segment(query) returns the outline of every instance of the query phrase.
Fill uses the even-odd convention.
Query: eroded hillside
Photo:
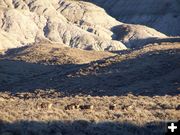
[[[177,1],[173,0],[151,0],[147,1],[119,0],[57,0],[0,0],[0,135],[111,135],[165,135],[166,120],[180,120],[180,43],[178,22],[179,18],[179,10]]]
[[[159,32],[154,29],[145,26],[125,24],[115,19],[107,14],[103,8],[101,8],[90,2],[66,0],[45,0],[47,1],[39,0],[2,0],[0,3],[0,40],[1,38],[0,46],[0,50],[5,50],[9,48],[13,48],[40,42],[41,41],[54,42],[67,45],[74,48],[78,48],[88,50],[105,50],[109,51],[116,50],[122,50],[127,48],[125,47],[136,47],[137,42],[141,46],[147,44],[144,40],[149,39],[147,40],[153,42],[157,38],[168,38],[164,33]],[[172,23],[173,27],[177,25]],[[178,27],[176,29],[178,32]]]
[[[153,28],[167,35],[176,36],[180,36],[180,24],[179,26],[180,18],[180,1],[178,0],[135,0],[137,1],[131,0],[88,0],[104,8],[107,12],[113,16],[118,20],[127,23],[140,24],[148,26]]]

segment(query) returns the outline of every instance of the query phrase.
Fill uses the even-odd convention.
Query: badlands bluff
[[[0,0],[0,135],[165,135],[165,120],[179,120],[180,118],[180,0]]]
[[[63,44],[70,47],[88,50],[105,50],[110,51],[121,50],[132,47],[141,46],[153,41],[158,38],[159,39],[166,38],[173,35],[178,36],[180,30],[179,23],[180,19],[179,14],[179,2],[175,0],[168,0],[164,1],[160,0],[155,1],[153,0],[146,1],[118,0],[109,1],[99,0],[92,0],[93,4],[89,2],[84,2],[79,0],[73,1],[75,0],[1,0],[0,3],[0,50],[5,50],[9,48],[13,48],[36,43],[43,41],[48,42],[53,42]],[[116,19],[108,15],[105,11],[106,9],[109,14],[117,18]],[[97,4],[105,8],[105,10],[102,8],[94,5]],[[143,25],[135,25],[137,24],[145,24]],[[135,23],[133,24],[126,24],[128,23]],[[147,26],[153,26],[151,28]]]

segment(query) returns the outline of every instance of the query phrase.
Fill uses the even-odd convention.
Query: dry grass
[[[32,46],[10,51],[1,57],[0,66],[0,75],[4,77],[0,79],[1,82],[0,87],[4,92],[0,92],[0,134],[5,135],[44,135],[48,134],[55,135],[110,135],[108,134],[117,135],[121,134],[130,135],[163,135],[165,131],[164,129],[166,120],[175,120],[180,119],[180,109],[179,81],[177,75],[179,70],[178,65],[180,43],[165,43],[160,45],[152,45],[136,50],[130,50],[116,56],[99,61],[83,65],[65,66],[64,68],[62,64],[75,63],[81,63],[112,56],[111,53],[103,53],[89,52],[57,46]],[[137,83],[131,86],[138,91],[127,89],[116,89],[124,80],[120,80],[123,76],[128,78],[126,82],[130,86],[132,81],[128,79],[132,77]],[[162,65],[166,65],[170,63],[173,67],[166,67],[169,73],[165,75],[166,79],[164,81],[164,70]],[[141,74],[150,78],[146,83],[141,77]],[[148,83],[148,89],[137,89]],[[57,57],[55,62],[49,62],[52,57]],[[151,80],[158,80],[158,84],[162,86],[158,88],[156,83]],[[66,109],[67,105],[77,105]],[[152,72],[143,72],[152,68]],[[88,108],[79,107],[79,106],[92,106]],[[159,75],[154,77],[153,71]],[[128,67],[132,64],[134,64],[133,68]],[[42,87],[44,90],[35,90]],[[54,90],[50,87],[56,87],[57,89]],[[135,59],[135,65],[131,60]],[[136,64],[141,61],[144,64]],[[5,92],[6,88],[11,92]],[[27,92],[31,88],[31,93]],[[109,107],[115,105],[113,109]],[[103,81],[99,81],[102,77]],[[112,73],[109,75],[109,70]],[[138,76],[139,80],[135,77]],[[172,82],[173,86],[170,85]]]
[[[121,129],[117,129],[112,133],[116,134],[121,133],[127,133],[131,135],[136,134],[145,134],[143,133],[152,134],[157,134],[165,131],[163,128],[159,131],[157,124],[154,128],[154,131],[151,131],[151,127],[145,127],[150,123],[156,122],[154,123],[162,122],[168,120],[180,119],[180,115],[178,107],[180,104],[176,104],[180,101],[180,95],[174,96],[156,96],[152,97],[144,96],[136,96],[129,94],[126,96],[109,96],[98,97],[86,96],[64,97],[59,97],[60,93],[51,91],[51,92],[40,91],[35,94],[25,93],[17,94],[14,96],[10,94],[6,93],[1,93],[0,96],[0,120],[5,122],[9,122],[9,124],[5,124],[7,128],[11,129],[14,133],[13,125],[17,127],[16,132],[28,131],[24,129],[30,129],[36,133],[39,131],[46,131],[46,133],[50,131],[50,129],[43,129],[44,126],[51,126],[46,122],[54,123],[54,125],[65,126],[65,129],[58,129],[62,132],[69,128],[75,129],[77,125],[85,135],[87,131],[92,133],[94,135],[96,131],[100,134],[108,134],[112,129],[112,125],[116,126]],[[88,104],[94,105],[94,109],[87,109],[83,110],[79,109],[65,110],[65,106],[74,103],[81,105]],[[84,124],[88,124],[90,129],[84,129],[77,123],[81,124],[81,122],[77,122],[78,120],[82,120]],[[118,105],[114,110],[110,110],[109,107],[112,103]],[[79,134],[79,130],[77,128],[74,134]],[[41,105],[43,104],[51,104],[50,107]],[[102,126],[100,132],[98,128],[99,125]],[[92,126],[97,129],[94,131],[93,130]],[[19,124],[15,123],[19,120]],[[72,122],[77,124],[70,124]],[[104,124],[98,124],[103,122]],[[31,124],[31,127],[27,126]],[[23,125],[24,128],[20,127]],[[36,125],[38,127],[33,127]],[[26,133],[29,135],[31,133]],[[53,129],[58,132],[57,130]]]
[[[36,44],[38,45],[33,45],[27,46],[20,48],[16,49],[12,49],[5,53],[7,54],[3,56],[5,59],[18,60],[27,62],[31,63],[35,63],[52,64],[58,65],[63,64],[79,64],[90,63],[90,62],[105,58],[110,57],[116,55],[114,54],[109,52],[97,51],[88,51],[82,50],[75,48],[71,48],[64,45],[58,44]]]
[[[144,124],[148,122],[165,120],[168,119],[170,120],[175,119],[180,119],[180,116],[178,108],[179,104],[177,104],[180,99],[180,95],[174,96],[156,96],[152,97],[144,96],[136,96],[129,94],[126,96],[105,96],[101,97],[95,96],[97,97],[88,96],[62,97],[58,97],[58,93],[52,93],[49,95],[44,92],[44,97],[39,95],[40,96],[35,96],[34,94],[26,93],[14,96],[9,96],[11,95],[0,93],[0,106],[1,110],[0,115],[0,119],[6,121],[12,122],[18,120],[38,120],[42,121],[59,120],[73,120],[84,119],[96,121],[102,121],[106,120],[111,121],[121,121],[119,122],[127,121],[131,121],[137,124]],[[66,110],[64,107],[73,103],[75,103],[80,105],[89,104],[93,105],[95,107],[92,109],[87,109],[82,110],[78,108],[79,109]],[[112,103],[118,105],[114,110],[110,110],[109,107]],[[53,106],[48,107],[41,104],[50,104]]]
[[[173,43],[168,43],[164,42],[166,43],[156,44],[151,44],[147,45],[144,47],[139,49],[133,50],[127,50],[127,53],[121,55],[121,51],[120,53],[119,51],[120,55],[118,55],[114,57],[108,59],[101,63],[95,63],[91,65],[90,66],[92,67],[88,67],[91,69],[95,69],[95,71],[98,67],[100,68],[104,68],[117,63],[132,59],[134,59],[134,58],[142,56],[143,54],[150,53],[149,55],[153,55],[153,52],[156,52],[158,55],[158,51],[176,50],[180,49],[180,44],[179,42]],[[93,70],[89,70],[88,68],[86,69],[82,70],[81,68],[81,73],[85,74],[89,74],[85,72],[87,71],[86,70],[91,73],[93,72]]]
[[[18,130],[19,132],[26,131],[25,129],[28,129],[38,133],[37,129],[49,132],[52,127],[46,122],[49,122],[55,125],[63,126],[66,128],[58,130],[54,128],[55,131],[64,132],[67,128],[71,129],[71,130],[77,126],[77,128],[74,134],[79,134],[81,130],[85,135],[87,131],[93,132],[92,125],[98,129],[95,130],[101,134],[106,134],[111,131],[112,125],[116,126],[121,129],[117,129],[112,133],[116,134],[120,133],[137,134],[152,134],[154,133],[159,134],[164,131],[157,128],[158,126],[152,131],[151,127],[145,127],[150,123],[156,122],[154,123],[162,122],[168,120],[180,119],[179,107],[180,97],[179,95],[175,96],[156,96],[152,97],[144,96],[136,96],[129,94],[126,96],[115,96],[107,97],[109,96],[98,97],[86,96],[64,97],[58,97],[61,95],[60,93],[51,91],[51,92],[40,91],[35,94],[27,93],[20,93],[13,96],[13,95],[6,93],[0,93],[0,119],[6,123],[5,127],[10,129],[14,132],[13,126],[17,126],[16,131]],[[92,109],[84,109],[86,110],[78,109],[66,110],[65,107],[66,106],[73,103],[80,104],[78,105],[90,104],[95,107]],[[88,124],[89,129],[84,128],[77,124],[82,122]],[[110,110],[109,107],[112,103],[117,105],[114,110]],[[41,105],[43,104],[51,104],[50,107]],[[102,130],[99,131],[98,126],[101,125]],[[71,122],[76,123],[75,125],[70,125],[68,126]],[[47,126],[47,129],[43,129],[43,126]],[[134,128],[136,132],[132,132]],[[38,127],[34,128],[35,124]],[[7,122],[11,123],[13,124],[7,124]],[[104,123],[102,125],[97,123]],[[31,124],[31,127],[27,126]],[[142,133],[137,133],[140,131]],[[96,133],[91,133],[93,135]],[[129,131],[125,130],[129,129]],[[17,123],[15,122],[20,121]]]

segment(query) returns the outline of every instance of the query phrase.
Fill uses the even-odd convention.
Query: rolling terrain
[[[167,120],[180,120],[180,58],[179,7],[179,0],[156,0],[141,1],[125,0],[49,0],[0,0],[0,135],[121,135],[165,135],[166,124]]]
[[[106,52],[95,52],[72,49],[65,47],[60,47],[56,45],[50,45],[46,44],[40,45],[36,45],[10,50],[5,54],[0,57],[0,77],[0,103],[1,113],[0,111],[1,126],[0,131],[5,134],[68,134],[89,134],[93,135],[98,134],[111,134],[118,135],[119,133],[126,134],[143,134],[164,134],[165,130],[165,119],[180,119],[179,106],[180,97],[179,93],[180,87],[179,73],[180,65],[179,57],[180,43],[164,43],[160,44],[150,45],[139,49],[117,52],[114,54]],[[71,108],[67,110],[66,106],[74,104],[81,105],[90,105],[94,107],[90,109]],[[78,55],[73,53],[78,51]],[[87,59],[82,59],[83,56]]]

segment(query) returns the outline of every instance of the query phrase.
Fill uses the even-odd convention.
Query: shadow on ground
[[[168,95],[174,95],[179,94],[180,80],[179,75],[180,77],[180,55],[179,50],[169,50],[167,51],[158,51],[142,54],[135,58],[126,60],[120,62],[116,62],[105,67],[91,66],[89,69],[85,70],[85,75],[76,76],[72,78],[66,78],[63,83],[59,85],[61,88],[65,88],[71,93],[80,93],[92,95],[96,96],[97,95],[102,96],[106,95],[107,96],[111,96],[126,95],[127,93],[131,93],[135,95],[140,95],[153,96],[158,95],[162,96],[167,94]],[[108,61],[104,62],[108,64]],[[87,71],[92,69],[92,71]]]
[[[64,78],[70,73],[77,70],[84,65],[64,64],[66,65],[46,65],[42,64],[30,63],[22,61],[10,60],[4,59],[6,60],[0,60],[0,90],[3,91],[10,91],[14,93],[19,92],[30,92],[36,89],[48,89],[55,88],[58,83],[63,83],[60,81],[56,82],[53,78],[59,78],[60,80]]]
[[[0,121],[0,134],[3,135],[54,135],[121,135],[119,134],[126,135],[164,135],[165,131],[165,123],[161,122],[154,122],[147,124],[143,126],[138,126],[130,123],[110,122],[98,122],[100,123],[83,120],[79,120],[75,121],[50,121],[46,122],[34,121],[21,121],[10,123]]]
[[[73,95],[82,94],[96,96],[114,96],[125,95],[129,93],[136,95],[142,95],[151,96],[158,95],[162,96],[167,94],[168,95],[175,95],[179,94],[180,84],[180,49],[173,49],[175,50],[160,51],[150,52],[142,54],[137,57],[119,62],[110,63],[109,65],[104,67],[100,67],[99,65],[95,66],[91,63],[91,64],[78,65],[74,64],[60,65],[49,65],[28,63],[23,61],[16,61],[5,59],[0,59],[0,91],[9,91],[13,93],[20,92],[33,92],[34,90],[41,89],[45,90],[50,89],[54,89],[59,91],[67,95]],[[105,61],[94,62],[102,65],[104,63],[108,63],[108,59]],[[87,73],[80,72],[83,69],[87,70]],[[76,76],[77,71],[82,74]],[[75,74],[75,76],[67,76],[71,74]],[[88,67],[92,68],[90,71]]]

